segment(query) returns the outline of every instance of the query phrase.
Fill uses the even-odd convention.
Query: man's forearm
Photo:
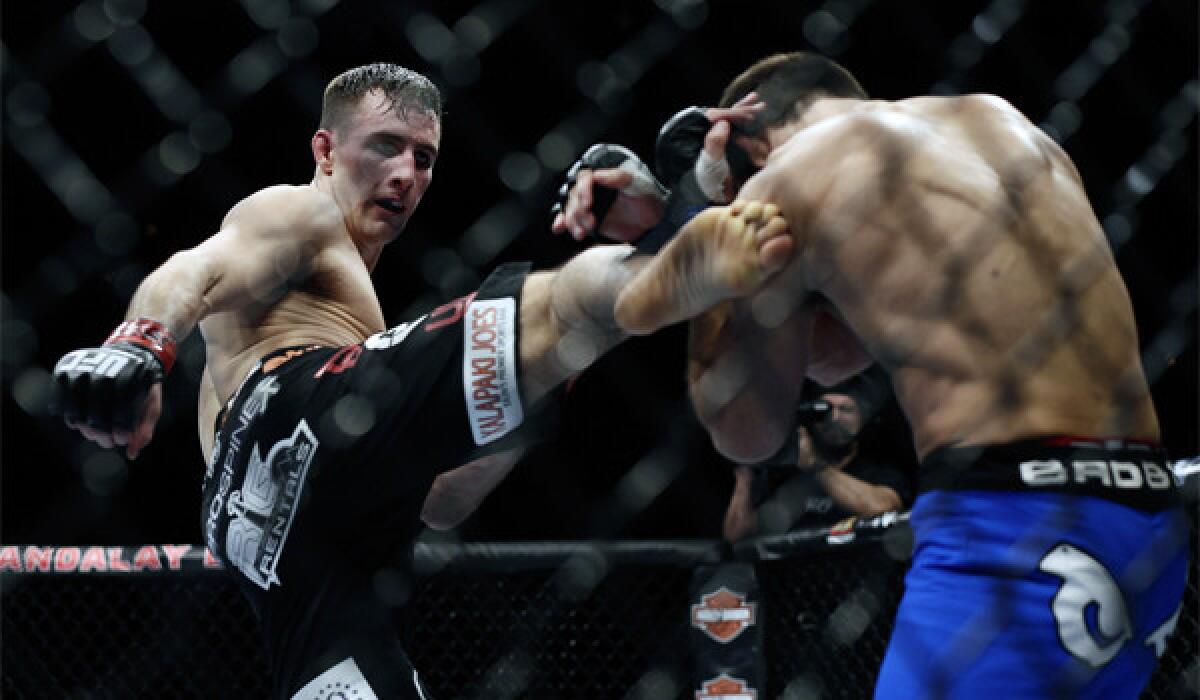
[[[752,487],[753,475],[750,467],[740,464],[735,470],[735,484],[723,523],[723,537],[731,543],[757,534],[757,518],[752,499]]]
[[[840,507],[861,516],[870,516],[898,509],[902,506],[902,501],[892,488],[868,483],[835,468],[826,468],[817,472],[815,477]]]
[[[209,311],[209,305],[204,295],[211,286],[211,280],[204,262],[192,252],[184,251],[175,254],[142,281],[132,299],[125,315],[126,320],[141,319],[150,319],[163,324],[177,340],[182,341]]]

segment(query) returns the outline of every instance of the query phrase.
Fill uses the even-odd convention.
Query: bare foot
[[[646,334],[670,324],[691,318],[724,300],[743,297],[756,291],[791,258],[794,245],[786,223],[775,205],[739,200],[727,207],[710,208],[696,216],[676,236],[633,280],[616,300],[615,317],[618,324],[630,334]]]

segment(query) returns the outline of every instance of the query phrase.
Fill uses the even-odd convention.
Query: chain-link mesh
[[[553,572],[511,574],[500,577],[458,574],[440,575],[422,584],[407,613],[410,656],[436,697],[489,698],[562,698],[583,692],[599,697],[621,697],[637,687],[675,688],[666,694],[647,693],[643,697],[685,697],[688,684],[686,611],[688,569],[646,567],[612,571],[591,593],[577,600],[564,599],[553,583]]]
[[[60,3],[6,2],[0,61],[4,85],[4,291],[1,299],[4,402],[4,523],[7,541],[191,539],[199,473],[192,408],[206,353],[196,338],[184,344],[156,441],[141,460],[164,468],[134,469],[117,456],[70,439],[45,410],[50,366],[63,351],[105,337],[142,277],[167,256],[210,235],[233,202],[265,184],[303,179],[312,168],[306,149],[324,80],[350,65],[386,55],[428,73],[447,89],[450,109],[438,182],[423,209],[436,211],[413,228],[378,283],[390,319],[408,318],[472,289],[497,261],[521,256],[555,265],[573,251],[545,235],[544,211],[561,172],[588,143],[603,138],[647,146],[662,117],[691,102],[712,100],[720,82],[772,49],[814,48],[853,67],[871,91],[884,97],[981,91],[1001,93],[1072,155],[1132,294],[1141,336],[1140,358],[1163,418],[1165,440],[1177,451],[1195,452],[1195,121],[1198,103],[1194,2],[1114,0],[1087,5],[1001,0],[946,4],[947,8],[872,0],[747,4],[665,0],[604,11],[534,0],[463,3],[340,3],[335,0],[150,3],[139,0],[86,0]],[[485,576],[445,572],[422,584],[403,627],[418,666],[443,695],[553,697],[587,687],[656,697],[687,696],[681,638],[666,610],[683,608],[685,572],[617,569],[578,600],[557,596],[553,573]],[[213,698],[230,686],[255,698],[262,676],[258,634],[241,600],[224,580],[75,578],[6,580],[3,629],[4,693],[16,697],[161,697],[163,686]],[[803,562],[762,564],[759,578],[775,615],[767,615],[771,695],[863,697],[872,683],[898,593],[899,566],[844,552]],[[1009,343],[1000,411],[1020,402],[1022,382],[1081,331],[1078,300],[1107,268],[1107,251],[1062,262],[1046,254],[1050,241],[983,226],[962,232],[968,252],[956,256],[930,241],[926,257],[944,265],[943,312],[990,342],[988,319],[960,302],[973,255],[1005,240],[1052,284],[1059,302],[1039,311]],[[662,430],[641,455],[621,454],[617,488],[595,490],[610,516],[593,518],[607,537],[648,512],[671,524],[697,509],[687,496],[728,486],[717,477],[672,500],[659,497],[697,478]],[[1147,691],[1152,698],[1197,693],[1195,562],[1176,641]],[[1017,167],[1000,169],[1006,194],[990,213],[1003,218],[1022,206],[1028,180]],[[902,182],[912,154],[897,150],[885,157],[892,182]],[[923,231],[929,212],[906,206],[896,222]],[[611,374],[645,377],[641,360]],[[539,472],[561,479],[557,454]],[[1104,375],[1099,352],[1079,360]]]
[[[769,669],[765,698],[820,697],[859,698],[870,697],[892,627],[892,620],[900,598],[905,565],[874,544],[848,551],[832,553],[800,562],[794,560],[759,564],[758,579],[771,612],[763,618]]]
[[[526,545],[498,545],[487,567],[455,566],[418,580],[397,623],[413,663],[437,698],[519,698],[614,697],[691,700],[691,660],[688,643],[688,565],[616,564],[584,587],[569,572],[577,563],[529,565]],[[217,573],[108,578],[94,575],[9,575],[4,579],[3,690],[5,698],[57,698],[264,697],[269,686],[259,632],[250,609],[232,581]],[[830,550],[808,546],[808,553],[757,564],[768,674],[763,698],[863,698],[871,695],[903,587],[905,528],[897,528],[880,540]],[[1193,562],[1179,625],[1142,698],[1180,700],[1200,691],[1196,644],[1200,631],[1200,566]]]
[[[61,698],[266,697],[269,688],[262,637],[252,611],[232,580],[220,574],[191,577],[165,576],[130,579],[107,579],[91,576],[5,578],[4,582],[2,632],[3,696],[14,698]]]

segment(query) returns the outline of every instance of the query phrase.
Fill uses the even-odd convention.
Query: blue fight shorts
[[[910,516],[915,539],[913,562],[874,695],[878,699],[967,698],[971,700],[1035,698],[1136,698],[1148,680],[1179,618],[1187,573],[1190,528],[1162,450],[1130,442],[1050,438],[979,448],[937,450],[923,462],[922,489]]]

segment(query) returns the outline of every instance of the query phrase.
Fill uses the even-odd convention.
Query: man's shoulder
[[[257,213],[260,209],[272,209],[278,215],[287,216],[291,212],[311,213],[337,209],[336,204],[331,196],[310,184],[302,185],[293,185],[279,184],[263,188],[244,198],[232,207],[228,216],[234,216],[249,212]]]
[[[874,132],[876,136],[883,135],[899,138],[925,140],[934,132],[939,131],[949,123],[970,122],[979,125],[988,122],[1018,122],[1028,126],[1028,119],[1007,100],[997,95],[984,93],[973,93],[960,95],[934,96],[916,96],[893,101],[878,100],[864,101],[854,109],[847,112],[839,120],[838,131],[859,137],[864,129]]]
[[[919,112],[943,112],[943,110],[960,110],[964,109],[985,110],[985,112],[1017,112],[1013,104],[999,95],[993,95],[989,92],[968,92],[964,95],[918,95],[886,103],[907,109],[913,109]]]
[[[307,232],[315,236],[321,236],[337,232],[342,223],[342,217],[336,203],[330,195],[311,185],[274,185],[259,190],[235,204],[226,216],[224,226],[237,225],[248,225],[264,231],[283,229],[294,235],[302,235]]]

